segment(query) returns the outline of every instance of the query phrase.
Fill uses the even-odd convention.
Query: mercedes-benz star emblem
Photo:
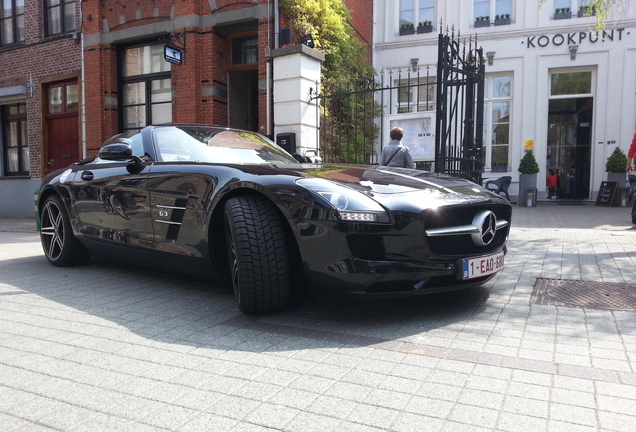
[[[471,235],[474,244],[478,246],[487,246],[494,240],[496,232],[497,219],[495,215],[492,211],[485,211],[478,212],[473,219],[472,223],[478,230],[478,232]]]

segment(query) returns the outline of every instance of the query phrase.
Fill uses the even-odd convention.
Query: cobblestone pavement
[[[631,227],[629,208],[600,208],[593,205],[562,205],[550,202],[533,208],[515,207],[506,269],[487,285],[464,292],[382,302],[301,298],[283,312],[249,317],[238,313],[229,286],[108,261],[94,261],[84,267],[60,269],[49,265],[43,255],[33,221],[0,219],[0,431],[321,431],[633,431],[636,426],[636,312],[532,304],[530,300],[537,278],[626,283],[635,282],[636,229]]]

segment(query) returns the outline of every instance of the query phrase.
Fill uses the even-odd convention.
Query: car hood
[[[442,174],[410,169],[390,167],[345,165],[330,164],[328,165],[305,165],[297,172],[299,176],[325,179],[356,190],[378,201],[391,200],[398,195],[413,200],[422,200],[434,206],[436,201],[440,204],[460,203],[484,201],[495,199],[502,202],[502,200],[475,183],[470,181]]]

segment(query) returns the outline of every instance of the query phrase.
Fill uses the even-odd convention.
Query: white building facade
[[[545,177],[551,169],[558,175],[558,198],[582,200],[595,199],[601,182],[608,179],[604,163],[617,146],[627,152],[636,128],[636,6],[625,0],[612,13],[603,33],[595,31],[595,17],[585,16],[586,0],[545,0],[541,8],[538,0],[376,0],[374,8],[374,67],[396,85],[397,76],[405,77],[405,72],[422,77],[427,74],[435,81],[439,30],[456,32],[464,39],[476,37],[487,59],[486,74],[483,148],[486,180],[506,175],[512,176],[511,195],[519,195],[519,162],[526,150],[533,150],[540,167],[537,183],[539,199],[546,197]],[[432,91],[408,94],[409,102],[407,109],[385,109],[382,131],[397,125],[405,128],[404,143],[414,150],[414,159],[421,161],[433,161],[434,154],[435,101],[430,99]],[[391,103],[405,103],[397,95]],[[390,137],[382,136],[380,145],[386,144]]]

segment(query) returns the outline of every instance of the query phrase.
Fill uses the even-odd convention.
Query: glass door
[[[551,78],[551,95],[548,108],[548,124],[546,174],[557,174],[557,185],[552,194],[552,198],[581,200],[590,198],[591,145],[592,135],[591,129],[593,118],[593,98],[591,94],[591,72],[573,72],[569,73],[552,73]]]

